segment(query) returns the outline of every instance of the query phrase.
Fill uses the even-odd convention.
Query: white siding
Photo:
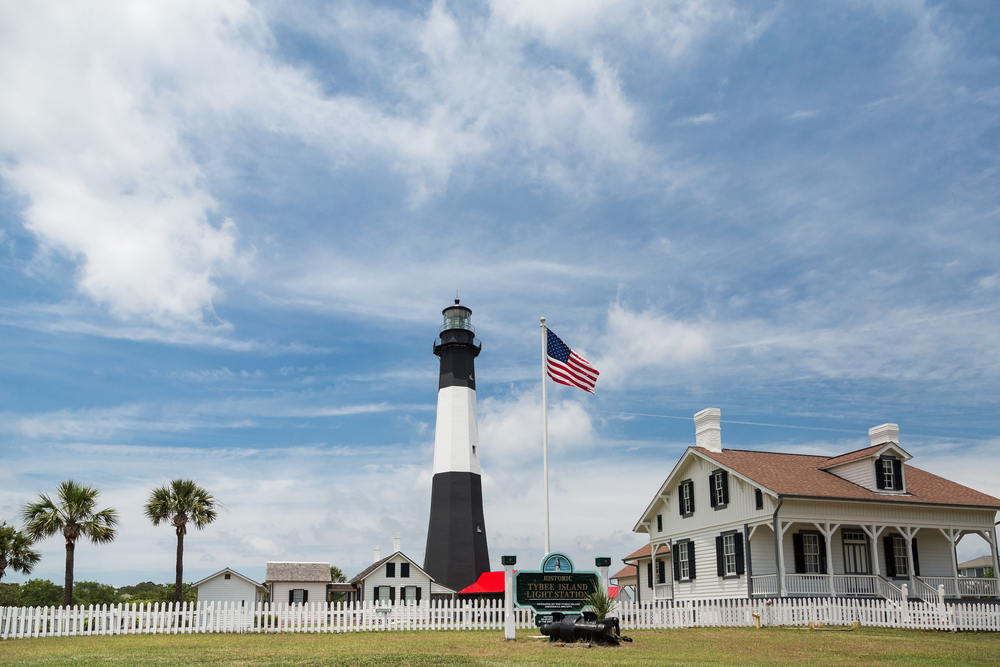
[[[829,469],[829,472],[848,481],[859,485],[870,490],[875,490],[874,471],[874,464],[872,458],[866,458],[851,462]]]
[[[198,586],[198,601],[207,601],[235,602],[237,606],[244,605],[252,608],[259,599],[257,595],[257,590],[254,585],[239,577],[233,575],[230,580],[225,579],[223,573],[203,583]]]
[[[430,578],[422,573],[416,566],[411,563],[410,568],[410,574],[409,578],[400,576],[401,564],[411,562],[407,559],[399,555],[395,556],[366,577],[364,593],[365,599],[369,601],[374,600],[374,587],[390,586],[395,589],[395,600],[401,600],[400,587],[413,586],[421,588],[421,600],[430,600]],[[386,577],[386,565],[391,562],[395,564],[395,577]]]
[[[768,525],[760,525],[755,531],[751,540],[751,548],[752,572],[753,576],[776,573],[774,532]]]
[[[271,602],[278,603],[289,603],[289,591],[296,589],[301,589],[308,590],[308,602],[326,602],[326,584],[314,582],[275,582],[269,586],[272,596]]]

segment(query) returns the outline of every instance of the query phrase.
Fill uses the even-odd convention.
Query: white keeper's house
[[[994,574],[999,572],[995,522],[1000,500],[907,464],[912,457],[900,447],[897,424],[885,424],[870,429],[871,446],[834,457],[722,449],[720,409],[710,408],[695,414],[696,444],[684,452],[633,529],[650,536],[649,566],[638,568],[643,599],[701,599],[806,596],[882,597],[901,602],[904,583],[911,598],[938,600],[937,586],[943,585],[947,598],[1000,597],[996,577],[959,577],[955,546],[966,535],[980,535],[989,543]],[[641,580],[646,568],[655,577],[651,592]]]

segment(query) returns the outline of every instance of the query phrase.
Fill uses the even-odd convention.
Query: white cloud
[[[652,311],[635,312],[616,302],[609,307],[607,328],[602,340],[603,354],[592,361],[601,373],[598,386],[620,387],[625,382],[642,381],[650,373],[655,373],[657,381],[661,376],[661,371],[666,368],[683,367],[712,356],[712,337],[708,327],[700,323],[695,324],[678,321]]]

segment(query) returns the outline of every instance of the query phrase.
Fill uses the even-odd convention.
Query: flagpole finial
[[[545,316],[540,318],[541,325],[544,325],[546,320]]]

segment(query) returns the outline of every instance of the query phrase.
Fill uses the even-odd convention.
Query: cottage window
[[[763,494],[761,489],[755,489],[755,510],[764,510],[764,505]]]
[[[663,526],[662,515],[658,514],[657,517],[657,529],[658,533],[663,531]]]
[[[908,565],[907,550],[905,538],[901,537],[893,537],[893,556],[895,568],[895,576],[908,576]]]
[[[716,537],[717,573],[719,577],[730,578],[738,577],[744,574],[745,568],[743,539],[741,534],[735,531],[730,531]]]
[[[385,576],[388,578],[395,578],[395,563],[388,563],[386,566],[386,571]]]
[[[291,589],[289,599],[290,604],[304,604],[308,599],[308,591],[304,589]]]
[[[826,539],[817,532],[801,532],[793,534],[793,549],[796,573],[805,574],[827,574]]]
[[[406,562],[400,564],[400,578],[409,578],[410,574],[410,564]]]
[[[803,537],[803,550],[805,565],[805,573],[820,573],[820,553],[819,536],[814,534],[805,534]]]
[[[725,563],[725,576],[736,575],[736,558],[735,535],[730,534],[723,537],[723,547]]]
[[[725,509],[728,505],[729,500],[728,479],[728,472],[720,469],[712,472],[709,478],[710,499],[712,507],[717,510]]]
[[[662,584],[666,583],[665,570],[665,560],[657,560],[657,583]]]
[[[694,504],[693,480],[685,480],[680,483],[679,488],[679,512],[682,517],[688,517],[693,515],[695,509]]]
[[[224,579],[227,580],[231,580],[231,573],[225,573],[224,575]]]
[[[393,600],[394,594],[394,588],[389,586],[381,586],[377,587],[378,591],[378,600],[380,604],[390,604]]]
[[[417,593],[417,587],[413,586],[408,586],[403,588],[403,598],[404,602],[409,603],[413,603],[418,602]]]
[[[902,461],[894,457],[886,455],[881,457],[875,461],[875,479],[877,489],[891,491],[904,491]]]
[[[689,539],[675,543],[672,548],[672,552],[675,556],[674,565],[674,580],[681,581],[686,581],[695,579],[695,554],[693,544]]]

